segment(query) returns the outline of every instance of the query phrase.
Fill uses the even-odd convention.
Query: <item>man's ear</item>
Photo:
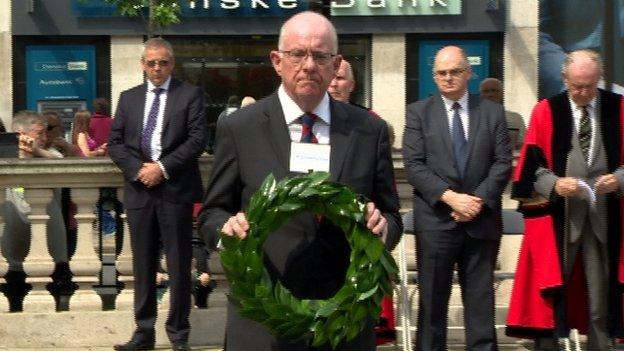
[[[274,69],[279,76],[281,76],[281,66],[282,58],[281,53],[275,50],[274,50],[270,52],[270,59]]]

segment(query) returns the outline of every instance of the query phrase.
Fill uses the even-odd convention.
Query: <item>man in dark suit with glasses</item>
[[[201,178],[197,160],[205,145],[205,122],[202,90],[196,87],[170,77],[175,62],[171,45],[161,38],[152,38],[145,43],[141,63],[148,82],[123,92],[120,96],[108,144],[110,156],[123,172],[125,180],[124,195],[124,204],[128,217],[133,255],[133,266],[135,279],[134,304],[136,329],[129,343],[114,346],[116,350],[144,350],[153,349],[155,341],[154,325],[156,320],[157,305],[155,280],[158,264],[160,241],[165,252],[170,280],[171,301],[169,313],[165,326],[174,350],[189,350],[188,339],[190,328],[189,320],[191,288],[190,273],[191,264],[192,212],[193,203],[200,201],[202,192]]]

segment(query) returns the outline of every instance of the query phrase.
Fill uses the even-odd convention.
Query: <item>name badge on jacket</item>
[[[330,158],[330,152],[331,148],[329,144],[321,144],[307,143],[291,142],[290,166],[289,168],[291,172],[308,173],[309,170],[329,172]]]

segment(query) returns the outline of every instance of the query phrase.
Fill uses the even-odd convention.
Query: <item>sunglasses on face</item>
[[[149,60],[144,62],[148,67],[152,68],[158,65],[161,67],[165,67],[169,65],[170,61],[168,60]]]

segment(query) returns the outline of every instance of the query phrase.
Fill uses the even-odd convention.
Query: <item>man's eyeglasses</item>
[[[169,65],[170,61],[166,60],[147,60],[149,61],[144,61],[147,66],[151,68],[155,67],[157,64],[161,67],[165,67]]]
[[[434,72],[434,76],[437,77],[441,78],[445,77],[449,75],[454,78],[458,77],[468,69],[466,68],[455,68],[457,69],[445,70],[439,70]]]
[[[306,60],[311,54],[313,61],[319,65],[325,65],[329,63],[335,55],[330,53],[314,51],[310,52],[303,50],[298,49],[296,50],[284,50],[279,52],[286,55],[290,60],[294,64],[300,64]]]
[[[501,89],[493,88],[491,89],[485,89],[481,90],[481,93],[496,93],[501,92]]]

